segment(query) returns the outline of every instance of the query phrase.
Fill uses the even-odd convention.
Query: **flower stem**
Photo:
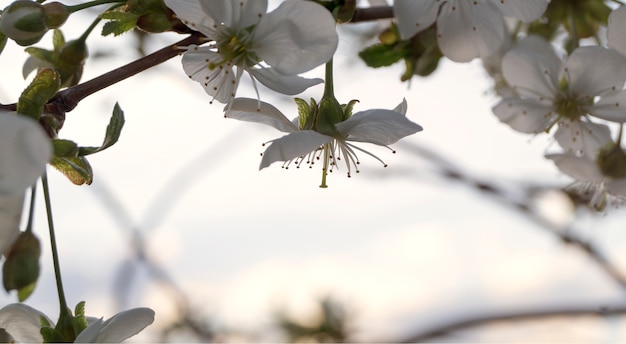
[[[323,188],[327,188],[328,186],[326,183],[326,179],[328,172],[330,153],[329,143],[324,144],[324,162],[322,170],[322,181],[320,186],[318,187]]]
[[[333,59],[331,58],[325,65],[325,70],[324,91],[323,98],[334,98],[333,76]]]
[[[26,232],[32,232],[32,225],[34,216],[34,212],[36,193],[36,184],[32,186],[31,191],[30,206],[27,225],[25,231]]]
[[[69,12],[71,13],[82,10],[88,8],[104,4],[115,3],[123,3],[126,1],[114,0],[95,0],[93,1],[80,4],[66,7]]]
[[[67,304],[62,283],[60,268],[57,245],[56,246],[55,232],[53,223],[50,197],[49,192],[49,187],[46,173],[44,172],[42,179],[43,190],[47,215],[49,229],[53,263],[58,294],[60,306],[60,318],[72,317],[70,316]]]

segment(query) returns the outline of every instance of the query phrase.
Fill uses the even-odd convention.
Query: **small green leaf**
[[[35,289],[37,284],[36,281],[31,284],[20,289],[19,289],[17,293],[19,302],[24,302],[32,293]]]
[[[60,30],[57,29],[53,30],[53,46],[55,51],[59,51],[63,46],[65,43],[65,39],[63,34]]]
[[[68,140],[60,139],[55,139],[52,141],[54,149],[54,155],[58,157],[68,157],[73,158],[78,156],[79,149],[76,143],[72,141]]]
[[[392,46],[381,44],[376,44],[371,46],[364,49],[363,51],[359,52],[359,56],[369,67],[377,68],[385,66],[389,66],[397,62],[405,56],[406,52],[402,49],[400,49],[396,46]]]
[[[124,114],[118,103],[116,103],[109,123],[107,127],[105,137],[101,146],[99,147],[80,147],[78,154],[79,156],[83,156],[91,154],[102,151],[110,147],[116,143],[119,139],[124,123],[125,123]]]
[[[54,70],[48,69],[42,69],[35,77],[29,86],[22,92],[17,105],[17,112],[21,114],[26,115],[38,120],[43,110],[43,107],[49,99],[53,97],[60,88],[60,77]]]
[[[75,310],[75,315],[73,319],[74,331],[76,335],[80,334],[82,331],[88,327],[88,322],[85,315],[85,303],[86,302],[82,301],[76,305]]]
[[[36,47],[29,47],[25,49],[25,51],[32,56],[38,59],[49,63],[53,65],[55,64],[58,59],[58,52],[48,50]]]
[[[310,108],[308,103],[304,100],[300,98],[294,98],[295,103],[296,101],[298,112],[298,121],[299,129],[304,130],[312,129],[315,117],[310,116]]]
[[[73,183],[77,185],[81,185],[85,184],[90,185],[93,180],[93,171],[87,159],[83,157],[72,158],[58,157],[54,156],[50,164],[63,174]]]
[[[353,99],[347,104],[342,105],[342,106],[344,113],[344,118],[347,119],[351,117],[353,112],[353,108],[355,104],[359,102],[359,100]]]
[[[108,22],[103,25],[102,36],[106,36],[112,34],[115,36],[119,35],[135,28],[139,16],[135,14],[123,12],[115,11],[111,11],[109,12],[105,12],[100,16],[104,19],[109,19],[113,20]]]

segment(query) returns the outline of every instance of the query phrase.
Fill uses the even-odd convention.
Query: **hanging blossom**
[[[316,160],[323,159],[323,178],[321,187],[326,187],[325,181],[326,171],[331,172],[334,165],[339,169],[339,161],[343,158],[347,171],[348,178],[353,170],[359,172],[358,166],[360,162],[355,151],[360,151],[374,158],[387,166],[382,160],[373,154],[353,144],[353,142],[362,142],[387,147],[402,138],[420,131],[422,127],[406,118],[407,104],[405,100],[393,110],[375,109],[358,112],[350,116],[347,120],[334,124],[334,130],[326,130],[322,133],[313,129],[306,129],[319,118],[306,118],[307,114],[302,111],[306,104],[303,100],[299,100],[300,116],[291,121],[272,105],[263,102],[259,105],[257,100],[245,98],[237,98],[225,113],[225,117],[268,125],[288,134],[280,138],[267,142],[271,143],[262,155],[260,169],[270,166],[273,162],[282,161],[284,169],[293,164],[298,167],[305,163],[312,167]],[[313,101],[310,108],[303,110],[309,114],[318,112],[317,104]],[[349,115],[353,103],[346,106]]]
[[[0,255],[6,252],[18,236],[25,190],[33,185],[45,170],[45,166],[51,157],[52,153],[52,146],[49,138],[39,124],[28,117],[12,112],[7,112],[0,110]]]
[[[606,125],[592,122],[592,117],[614,122],[622,123],[626,122],[626,92],[623,88],[626,78],[626,58],[613,50],[596,46],[587,46],[578,48],[565,60],[559,59],[549,42],[536,37],[529,37],[523,47],[514,48],[505,55],[502,61],[502,72],[506,81],[515,91],[516,95],[505,98],[493,108],[495,115],[516,130],[525,133],[534,133],[547,132],[557,123],[558,127],[555,133],[555,139],[567,153],[586,154],[592,156],[602,147],[611,141],[610,130]]]
[[[607,206],[610,208],[622,205],[626,200],[626,174],[623,168],[613,169],[613,171],[618,173],[614,176],[607,176],[611,171],[603,171],[601,167],[608,165],[585,156],[577,156],[573,154],[549,154],[545,156],[554,162],[557,167],[564,173],[572,177],[576,180],[571,187],[582,196],[589,198],[589,203],[595,210],[600,211],[604,210]],[[624,155],[618,159],[624,162]]]
[[[88,325],[75,339],[75,343],[119,343],[137,334],[154,321],[154,311],[148,308],[136,308],[131,310],[123,311],[104,321],[97,318],[87,317]],[[43,338],[40,332],[42,319],[54,328],[53,322],[43,313],[27,305],[19,303],[20,304],[9,304],[0,310],[0,329],[5,331],[0,333],[0,340],[5,335],[5,340],[9,342],[42,343]]]
[[[272,12],[267,13],[268,0],[165,0],[166,5],[173,10],[178,18],[188,27],[205,35],[212,43],[205,46],[191,45],[187,47],[182,59],[183,68],[190,78],[202,84],[206,92],[219,102],[228,104],[234,99],[240,78],[245,70],[251,77],[256,90],[255,80],[275,91],[289,95],[299,94],[308,88],[323,82],[323,79],[306,79],[296,75],[310,70],[330,60],[335,52],[338,42],[334,19],[329,11],[312,1],[296,0],[287,0]]]
[[[530,22],[539,18],[546,11],[548,0],[542,0],[411,0],[395,0],[393,7],[399,30],[403,39],[407,39],[426,29],[436,22],[438,45],[443,54],[455,62],[467,62],[477,57],[486,57],[496,52],[505,40],[506,30],[503,16],[516,18],[524,22]]]

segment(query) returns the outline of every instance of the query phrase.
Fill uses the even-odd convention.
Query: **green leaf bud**
[[[39,276],[39,261],[41,253],[41,249],[39,241],[32,232],[22,232],[10,249],[6,255],[6,260],[3,267],[3,284],[6,291],[17,290],[30,287],[36,282]]]
[[[139,17],[136,24],[138,28],[144,31],[151,33],[160,33],[165,32],[171,30],[173,25],[171,21],[169,16],[163,13],[149,13]]]
[[[28,0],[19,0],[14,2],[5,9],[0,17],[0,28],[5,35],[14,40],[18,45],[27,46],[39,42],[49,28],[46,22],[46,15],[42,4]]]

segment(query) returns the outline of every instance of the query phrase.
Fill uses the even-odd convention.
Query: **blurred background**
[[[625,213],[618,209],[599,214],[577,203],[562,190],[572,182],[542,156],[553,144],[547,135],[528,136],[515,132],[492,115],[491,108],[498,100],[479,60],[464,65],[443,59],[433,75],[401,84],[402,64],[380,69],[367,68],[356,53],[374,41],[380,28],[376,22],[340,26],[340,46],[335,59],[335,90],[339,102],[359,99],[354,112],[374,108],[393,108],[405,97],[409,105],[407,116],[425,130],[395,144],[396,155],[384,148],[361,146],[385,160],[387,167],[361,153],[361,172],[349,178],[341,167],[329,176],[329,188],[320,190],[321,167],[283,170],[278,163],[258,172],[262,143],[283,135],[268,127],[223,118],[223,104],[209,104],[211,97],[184,74],[179,57],[85,99],[69,114],[59,136],[89,147],[100,145],[115,102],[125,111],[126,124],[117,145],[90,158],[95,174],[92,186],[75,186],[56,171],[48,169],[63,278],[69,304],[85,300],[87,315],[106,318],[131,307],[150,307],[156,311],[156,322],[131,341],[200,341],[505,342],[626,342],[626,242]],[[88,42],[92,58],[88,60],[83,77],[85,81],[183,38],[172,33],[147,37],[133,32],[117,38],[98,36],[96,31]],[[42,272],[36,291],[26,303],[57,319],[58,309],[42,196],[38,203],[35,231],[43,243]],[[14,103],[27,83],[20,68],[27,56],[22,47],[10,42],[0,57],[0,103]],[[297,115],[294,101],[261,88],[261,99],[274,104],[291,118]],[[70,18],[63,31],[68,40],[79,36],[91,19],[79,15]],[[249,80],[244,77],[237,96],[256,97]],[[324,87],[319,84],[298,97],[320,99]],[[16,302],[16,295],[1,293],[0,305]],[[51,36],[46,36],[37,46],[51,47]],[[305,75],[323,77],[323,67]]]

